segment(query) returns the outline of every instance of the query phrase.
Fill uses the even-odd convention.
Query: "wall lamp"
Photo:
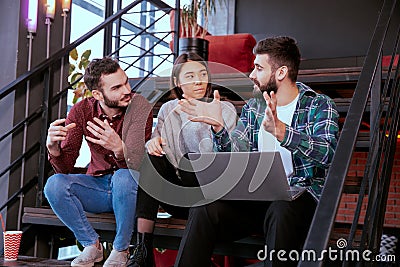
[[[62,8],[64,12],[69,12],[71,4],[71,0],[62,0]]]
[[[28,5],[28,11],[27,24],[27,28],[29,33],[36,33],[37,27],[38,9],[38,0],[29,0]]]

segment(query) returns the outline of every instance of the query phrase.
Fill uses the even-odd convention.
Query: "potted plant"
[[[208,42],[205,38],[208,32],[208,16],[216,11],[216,0],[192,0],[189,5],[184,5],[182,9],[180,18],[181,28],[179,44],[179,53],[186,52],[194,52],[200,55],[206,60],[208,60]],[[201,14],[203,19],[203,27],[199,26],[197,22],[199,13]],[[220,3],[222,3],[226,0],[219,0]]]

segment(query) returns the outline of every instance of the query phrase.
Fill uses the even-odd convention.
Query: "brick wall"
[[[384,226],[392,228],[400,228],[400,141],[398,141],[392,172],[392,176],[390,185],[386,211],[385,215]],[[340,204],[336,219],[337,222],[352,222],[356,207],[357,204],[358,194],[343,194]],[[353,155],[351,165],[348,172],[348,176],[356,176],[363,177],[367,156],[367,152],[354,152]],[[363,202],[363,206],[359,222],[362,223],[364,219],[366,205],[368,200],[366,195]]]

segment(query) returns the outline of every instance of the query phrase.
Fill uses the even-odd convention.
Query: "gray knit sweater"
[[[160,136],[166,144],[163,149],[170,162],[176,167],[184,154],[191,152],[213,152],[213,144],[211,130],[211,126],[205,123],[197,122],[192,122],[188,120],[188,115],[182,111],[179,115],[175,110],[178,105],[178,98],[167,102],[162,105],[159,111],[157,124],[154,131],[153,130],[152,138]],[[235,108],[230,102],[225,101],[221,101],[223,119],[225,128],[230,132],[235,128],[237,120],[237,116]]]

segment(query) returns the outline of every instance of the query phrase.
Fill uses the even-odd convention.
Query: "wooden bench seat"
[[[172,218],[157,218],[154,234],[154,248],[171,249],[177,250],[185,228],[186,220],[178,219]],[[257,252],[264,247],[264,241],[262,236],[249,236],[234,242],[218,243],[214,250],[214,254],[235,256],[239,257],[252,259],[256,258]],[[65,227],[49,207],[38,208],[26,207],[24,213],[22,220],[24,224],[28,224],[34,226],[53,226],[57,229],[48,228],[48,234],[59,229],[61,233],[63,228],[65,232]],[[87,213],[88,220],[99,233],[104,241],[112,241],[115,234],[115,219],[113,213],[103,213],[97,214]],[[332,233],[329,245],[334,246],[339,238],[346,237],[349,232],[349,224],[341,223],[336,223]],[[359,244],[360,235],[359,230],[357,233],[355,243]],[[109,233],[106,235],[101,235],[105,232]]]
[[[186,220],[171,218],[158,218],[156,222],[154,234],[154,245],[156,248],[171,249],[178,249],[186,224]],[[250,236],[233,242],[223,243],[218,243],[215,248],[214,253],[222,255],[231,255],[246,258],[256,258],[257,252],[264,247],[264,242],[262,236]],[[34,226],[41,226],[45,225],[65,228],[64,224],[61,222],[49,207],[35,208],[29,207],[25,207],[22,222]],[[113,213],[103,213],[97,214],[87,213],[88,220],[97,231],[98,229],[101,238],[107,241],[112,241],[115,231],[115,219]],[[114,233],[111,235],[101,235],[104,231]],[[48,230],[50,231],[57,231],[57,229]]]

